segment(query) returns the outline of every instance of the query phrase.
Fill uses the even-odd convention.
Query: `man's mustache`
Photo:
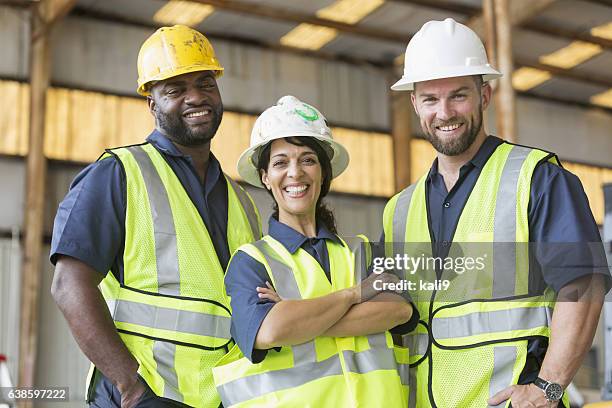
[[[433,127],[450,126],[458,124],[462,124],[465,122],[457,118],[452,118],[450,119],[445,121],[437,120],[432,123]]]

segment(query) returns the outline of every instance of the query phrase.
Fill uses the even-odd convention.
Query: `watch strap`
[[[548,386],[549,382],[539,377],[537,377],[533,382],[536,386],[544,391],[545,391],[547,386]]]

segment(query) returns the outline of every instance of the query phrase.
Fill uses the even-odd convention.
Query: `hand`
[[[355,286],[358,291],[360,302],[364,302],[369,300],[382,292],[389,291],[385,286],[390,283],[399,283],[399,278],[395,274],[387,272],[380,274],[373,273],[361,282],[360,284]]]
[[[550,402],[546,399],[543,391],[532,383],[528,385],[513,385],[501,391],[488,400],[488,405],[495,406],[509,399],[510,399],[513,408],[555,408],[558,406],[558,402]]]
[[[260,299],[266,299],[271,301],[275,303],[282,301],[280,297],[269,282],[266,281],[266,284],[267,288],[259,287],[256,288],[258,295]]]
[[[136,377],[133,382],[129,385],[125,386],[118,386],[119,391],[121,395],[121,408],[132,408],[136,406],[140,399],[146,391],[145,385]]]

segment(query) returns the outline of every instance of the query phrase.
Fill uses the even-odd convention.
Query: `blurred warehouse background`
[[[328,118],[335,136],[351,151],[349,170],[334,182],[329,200],[336,213],[341,234],[365,233],[376,240],[381,232],[382,209],[388,198],[427,171],[435,155],[409,105],[409,94],[393,94],[388,87],[400,76],[405,47],[412,35],[428,20],[451,17],[475,29],[487,43],[487,49],[508,81],[496,85],[498,97],[486,118],[488,131],[522,144],[537,146],[558,153],[565,167],[580,176],[598,224],[603,226],[605,217],[603,185],[612,181],[612,0],[225,0],[171,1],[153,0],[0,0],[0,182],[3,192],[0,202],[0,354],[7,354],[12,378],[43,386],[70,386],[70,406],[83,406],[88,361],[82,356],[49,292],[54,267],[47,261],[54,214],[73,177],[88,163],[95,160],[105,148],[142,142],[154,125],[143,98],[136,96],[136,58],[141,44],[158,26],[181,23],[194,27],[209,37],[226,72],[219,82],[226,111],[212,149],[229,175],[237,178],[236,159],[247,146],[255,117],[283,95],[292,94],[320,109]],[[604,326],[603,318],[595,342],[574,382],[586,400],[597,400],[604,385]],[[266,222],[272,204],[264,192],[249,188]]]

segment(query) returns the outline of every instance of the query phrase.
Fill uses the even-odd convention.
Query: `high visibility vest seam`
[[[155,292],[152,292],[127,286],[123,284],[119,284],[121,288],[143,294],[152,296],[170,298],[172,299],[193,301],[209,303],[221,307],[229,313],[232,313],[226,306],[217,301],[211,299],[203,298],[197,298],[178,295],[172,295]]]
[[[226,349],[228,345],[232,343],[234,339],[230,338],[225,344],[215,347],[203,346],[201,345],[173,340],[165,338],[152,336],[124,329],[118,328],[117,329],[118,332],[139,337],[145,338],[150,340],[168,342],[177,345],[188,347],[195,348],[208,351],[217,351],[222,349]]]
[[[548,336],[538,335],[532,335],[528,336],[515,337],[502,339],[491,340],[477,343],[464,346],[444,346],[440,344],[434,339],[433,344],[438,348],[444,350],[464,350],[489,345],[505,343],[516,342],[527,340],[532,340],[537,339],[548,338]]]
[[[541,296],[544,294],[527,294],[523,295],[518,295],[501,298],[489,299],[484,298],[476,299],[472,299],[465,301],[455,303],[441,306],[433,311],[433,316],[440,311],[445,309],[457,307],[472,303],[495,303],[508,301],[512,301],[522,299],[536,298],[540,298],[540,299],[534,299],[533,302],[541,303],[548,301],[541,300]]]

